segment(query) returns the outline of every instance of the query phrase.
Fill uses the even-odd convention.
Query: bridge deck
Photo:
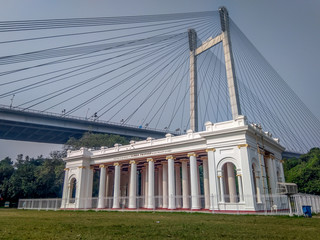
[[[79,138],[86,132],[115,134],[129,137],[133,137],[148,138],[146,137],[160,138],[165,136],[166,132],[154,129],[146,129],[133,126],[112,123],[101,121],[95,121],[77,117],[64,117],[58,114],[50,113],[43,113],[36,111],[23,111],[15,109],[12,109],[6,106],[0,106],[0,139],[51,143],[63,144],[71,137]]]

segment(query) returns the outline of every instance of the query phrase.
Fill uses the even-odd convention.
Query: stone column
[[[285,182],[285,179],[283,166],[284,160],[281,159],[280,162],[280,166],[281,176],[282,182]]]
[[[196,155],[195,153],[189,153],[188,156],[190,160],[190,174],[191,192],[191,209],[200,209],[199,196],[198,197],[199,192],[198,179],[198,169]]]
[[[197,160],[197,178],[198,188],[198,192],[199,204],[200,208],[202,208],[201,203],[201,196],[202,198],[201,193],[200,178],[200,165],[201,165]]]
[[[208,174],[209,184],[210,204],[210,210],[218,209],[218,201],[219,203],[218,196],[219,196],[218,189],[219,189],[217,175],[215,157],[215,153],[216,149],[212,148],[206,150],[208,158]]]
[[[223,177],[225,177],[221,174],[219,177],[218,175],[220,187],[220,202],[223,203],[225,202],[225,195],[224,190]]]
[[[163,175],[162,170],[162,166],[158,166],[158,196],[159,208],[162,208],[163,207],[163,203],[162,199],[163,193],[162,189],[163,187],[163,180],[162,182]]]
[[[273,164],[273,160],[269,157],[270,158],[266,158],[267,166],[267,170],[269,181],[271,192],[268,194],[272,194],[272,195],[276,193],[276,184],[274,170]]]
[[[176,208],[175,199],[175,184],[174,167],[174,160],[173,156],[167,156],[168,164],[168,190],[169,200],[168,209],[174,209]]]
[[[130,184],[129,193],[129,201],[128,208],[136,208],[136,198],[137,174],[137,166],[135,161],[133,160],[132,160],[128,163],[131,165],[130,176],[130,181],[129,186]]]
[[[182,208],[184,209],[188,209],[190,208],[189,203],[189,184],[188,175],[187,160],[182,160],[182,188],[183,202]]]
[[[98,208],[105,208],[105,201],[106,179],[106,172],[108,168],[108,167],[102,164],[99,166],[100,170],[100,176],[99,191]]]
[[[76,198],[75,201],[75,208],[84,208],[87,206],[85,206],[87,198],[85,189],[86,185],[86,167],[84,166],[79,166],[78,169],[78,176],[79,176],[77,180]]]
[[[229,190],[229,193],[230,203],[236,203],[237,196],[236,189],[235,178],[234,165],[231,163],[226,163],[227,165],[227,172],[228,178],[227,178]]]
[[[64,169],[65,173],[64,179],[63,192],[61,204],[61,208],[66,208],[66,204],[69,203],[69,198],[68,193],[70,192],[69,187],[68,181],[69,175],[68,177],[69,172],[69,168],[66,168]]]
[[[148,206],[148,183],[149,185],[148,180],[148,165],[146,164],[144,164],[145,168],[144,169],[145,172],[144,177],[144,197],[145,201],[144,202],[144,208],[147,208]]]
[[[156,166],[155,164],[154,167],[154,200],[155,198],[154,202],[155,200],[154,206],[155,204],[155,208],[157,208],[159,204],[158,202],[160,201],[157,200],[158,192],[158,178],[159,180],[158,176],[159,172],[157,167]]]
[[[188,187],[189,197],[188,195],[189,199],[189,207],[191,210],[191,184],[190,169],[190,162],[188,158],[188,161],[189,165],[187,166],[188,174]]]
[[[254,152],[250,150],[250,145],[246,144],[237,145],[240,151],[241,171],[243,174],[241,177],[243,189],[242,187],[243,195],[243,197],[246,207],[247,210],[256,210],[255,203],[255,196],[254,183],[255,179],[251,177],[252,169],[252,161],[253,157],[257,158],[257,156],[255,156]],[[258,172],[260,167],[260,162],[258,157],[259,164],[257,167],[256,171]]]
[[[254,178],[256,185],[256,191],[257,197],[256,195],[257,203],[261,203],[262,202],[261,199],[261,191],[260,178],[259,173],[258,171],[256,176],[254,176],[255,180]]]
[[[239,196],[239,202],[243,202],[244,201],[243,196],[243,190],[242,181],[242,177],[241,173],[238,173],[237,176],[238,180]]]
[[[88,208],[86,209],[92,208],[92,200],[93,182],[94,168],[94,166],[88,166],[90,167],[86,169],[86,183],[87,185],[86,187],[85,208]]]
[[[110,197],[111,193],[110,195],[111,183],[111,171],[110,173],[107,169],[106,174],[106,183],[105,194],[106,196],[105,207],[110,208]]]
[[[145,182],[145,169],[146,168],[142,167],[141,172],[141,183],[140,187],[141,193],[140,195],[141,197],[145,195],[145,190],[144,188],[145,184],[144,180]]]
[[[162,162],[163,170],[163,180],[162,178],[163,186],[163,208],[168,208],[168,164],[166,162]]]
[[[176,198],[177,196],[176,202],[176,206],[177,208],[181,208],[181,179],[180,168],[180,164],[176,163],[178,164],[175,164],[175,174],[176,190]]]
[[[203,165],[203,177],[204,191],[205,207],[203,208],[208,209],[210,208],[210,201],[209,184],[208,166],[208,158],[206,157],[202,157]]]
[[[155,207],[154,192],[154,171],[154,160],[152,158],[148,158],[147,160],[148,164],[148,203],[147,208],[152,209]]]
[[[120,164],[118,163],[114,163],[114,186],[113,203],[113,208],[120,208]]]

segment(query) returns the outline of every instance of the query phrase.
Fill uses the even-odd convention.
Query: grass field
[[[42,211],[28,210],[0,209],[0,239],[74,239],[177,239],[291,239],[320,239],[320,217],[315,217],[311,218],[279,216],[226,215],[195,213],[157,213],[115,212],[73,211]]]

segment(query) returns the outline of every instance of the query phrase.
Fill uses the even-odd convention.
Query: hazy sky
[[[0,21],[16,20],[88,17],[121,16],[204,11],[217,10],[219,6],[226,6],[232,19],[280,75],[296,93],[318,119],[320,118],[319,95],[320,84],[319,77],[319,63],[320,49],[318,45],[320,41],[320,1],[316,0],[232,0],[219,1],[209,0],[134,0],[119,0],[115,1],[107,0],[30,0],[26,1],[8,0],[1,0]],[[47,155],[52,150],[60,149],[61,145],[54,145],[30,143],[0,140],[0,159],[9,156],[13,158],[19,153],[31,156],[42,154]]]

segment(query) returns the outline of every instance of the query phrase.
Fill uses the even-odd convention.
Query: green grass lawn
[[[44,211],[28,210],[0,209],[0,239],[74,239],[175,239],[289,239],[320,239],[320,217],[315,217],[311,218],[279,216],[230,215],[226,215],[195,213],[146,213],[126,212],[62,211]]]

